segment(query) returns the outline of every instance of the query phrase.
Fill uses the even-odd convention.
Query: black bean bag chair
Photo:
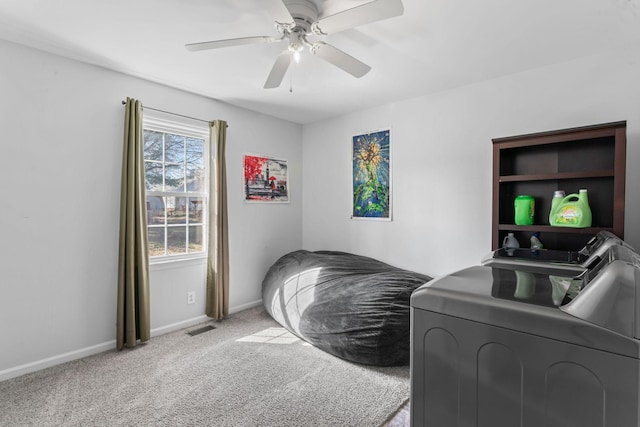
[[[262,283],[262,295],[265,308],[276,321],[300,338],[329,353],[350,361],[369,365],[384,366],[408,365],[410,354],[410,297],[413,291],[430,280],[429,276],[397,268],[371,258],[342,252],[322,251],[312,252],[300,250],[284,255],[269,269]]]

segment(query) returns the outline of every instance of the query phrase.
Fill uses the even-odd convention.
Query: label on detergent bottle
[[[561,207],[560,207],[557,213],[556,220],[557,224],[576,225],[580,224],[581,217],[581,210],[575,206],[571,205],[566,205]]]

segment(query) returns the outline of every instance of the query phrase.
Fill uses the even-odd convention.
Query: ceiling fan
[[[288,48],[277,57],[264,86],[265,89],[279,87],[291,63],[291,58],[297,58],[306,45],[314,55],[336,66],[357,78],[362,77],[370,71],[371,67],[337,48],[322,41],[309,41],[307,37],[311,35],[322,36],[335,33],[366,24],[402,15],[404,11],[402,0],[375,0],[329,16],[320,17],[316,5],[310,0],[261,0],[270,14],[274,18],[279,37],[259,36],[236,38],[186,44],[186,48],[191,51],[196,51],[250,44],[279,42],[284,40],[288,41]]]

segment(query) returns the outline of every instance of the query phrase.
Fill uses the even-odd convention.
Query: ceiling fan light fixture
[[[303,49],[303,45],[300,43],[290,43],[288,47],[288,50],[293,53],[302,51]]]
[[[299,32],[295,31],[289,34],[289,43],[288,50],[292,52],[300,52],[304,47],[304,38]]]
[[[289,38],[290,42],[287,49],[288,49],[296,63],[299,63],[301,54],[301,52],[304,48],[305,43],[306,41],[303,34],[297,31],[289,33]]]
[[[288,47],[288,51],[291,53],[292,57],[296,63],[299,63],[301,55],[301,51],[303,50],[304,46],[300,43],[290,43]]]

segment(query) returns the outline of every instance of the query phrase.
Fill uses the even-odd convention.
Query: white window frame
[[[203,199],[203,213],[202,217],[203,237],[203,251],[199,252],[176,254],[168,254],[156,256],[149,256],[149,264],[158,264],[168,262],[207,258],[209,222],[207,213],[210,205],[210,190],[209,186],[210,168],[210,141],[208,124],[203,122],[156,111],[145,110],[143,116],[143,130],[155,131],[165,133],[169,133],[188,137],[192,137],[204,140],[203,160],[205,172],[205,192],[199,192],[187,191],[183,192],[167,191],[154,191],[146,190],[146,196],[165,197],[197,197]],[[167,230],[169,226],[165,217],[165,223],[160,226],[148,225],[146,229],[163,227],[165,232],[165,251],[167,242]],[[165,204],[165,216],[167,215],[167,208]],[[187,249],[189,232],[187,230]],[[186,224],[188,228],[188,219]]]

